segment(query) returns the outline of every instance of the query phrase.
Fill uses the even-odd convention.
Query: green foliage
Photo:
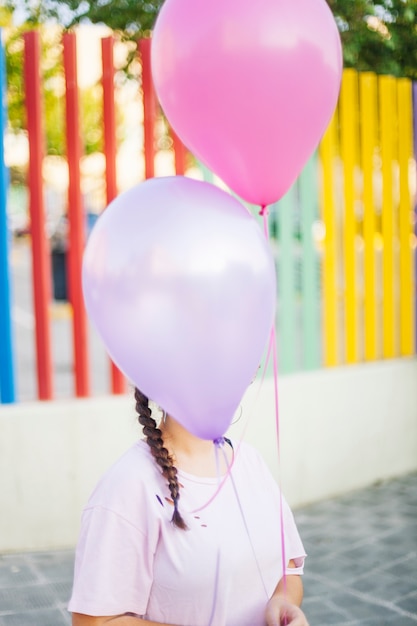
[[[8,30],[6,40],[6,68],[8,96],[8,108],[9,124],[14,131],[22,130],[26,126],[24,112],[23,62],[23,40],[18,29],[14,31]]]
[[[41,61],[42,89],[43,104],[45,113],[46,154],[63,155],[66,149],[66,142],[64,133],[65,103],[65,80],[62,67],[62,28],[55,25],[49,28],[40,27],[42,56]],[[18,28],[8,28],[6,32],[6,62],[8,97],[8,112],[9,126],[13,132],[19,132],[25,130],[27,126],[25,103],[24,66],[24,46],[23,33],[29,29],[26,23]],[[101,119],[102,115],[101,101],[102,99],[100,87],[94,86],[81,91],[80,100],[83,146],[85,154],[89,154],[101,149],[103,140]]]
[[[345,66],[363,70],[417,78],[417,0],[327,0],[338,24],[343,44]],[[163,0],[21,0],[19,4],[26,7],[28,24],[38,24],[52,18],[66,28],[83,21],[95,23],[103,23],[120,33],[123,38],[136,41],[138,37],[152,29]],[[13,0],[5,0],[4,7],[12,11],[15,7]]]
[[[343,44],[344,62],[346,67],[352,67],[360,71],[371,71],[381,74],[389,74],[417,79],[417,0],[380,0],[375,2],[370,0],[327,0],[338,24]]]
[[[71,24],[77,23],[87,18],[91,23],[103,23],[109,26],[114,30],[120,31],[128,37],[136,37],[140,34],[151,30],[153,26],[159,10],[162,4],[162,0],[147,1],[123,0],[87,0],[73,0],[63,1],[57,0],[53,3],[56,5],[56,15],[62,10],[62,5],[68,6],[73,13]]]
[[[417,78],[417,0],[327,0],[338,24],[343,44],[345,66],[368,71]],[[163,0],[38,0],[37,4],[32,0],[24,0],[33,19],[43,21],[49,17],[53,17],[67,27],[84,20],[94,23],[103,23],[122,34],[124,38],[136,40],[138,36],[152,29]],[[13,6],[12,0],[6,0],[6,5]]]
[[[80,95],[80,105],[82,112],[81,127],[81,133],[84,143],[84,151],[86,155],[103,150],[103,129],[102,98],[102,88],[98,85],[83,90]]]
[[[54,19],[64,26],[69,27],[86,19],[92,23],[102,23],[108,25],[114,30],[119,31],[127,37],[136,37],[141,33],[148,31],[152,28],[159,10],[163,2],[162,0],[52,0],[20,0],[20,5],[24,7],[28,16],[28,21],[44,22],[50,19]],[[13,11],[16,3],[12,0],[5,0],[4,5]]]

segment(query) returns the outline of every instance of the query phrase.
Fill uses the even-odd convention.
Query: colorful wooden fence
[[[413,265],[416,251],[415,223],[415,161],[413,155],[413,110],[412,85],[410,80],[345,70],[338,108],[321,144],[323,221],[326,229],[323,263],[323,311],[324,365],[332,365],[415,354],[415,282]]]
[[[415,271],[416,247],[414,198],[415,194],[416,87],[409,80],[345,70],[338,108],[318,149],[289,193],[270,210],[271,242],[277,260],[278,292],[277,331],[280,369],[283,373],[415,354]],[[29,180],[38,398],[47,400],[54,396],[49,307],[51,298],[50,252],[44,226],[42,163],[44,147],[42,111],[41,74],[39,59],[39,34],[33,30],[25,35],[25,83],[30,151]],[[76,35],[68,32],[63,39],[63,68],[66,82],[65,111],[69,181],[68,189],[69,247],[68,270],[72,325],[74,369],[74,395],[81,397],[91,394],[86,318],[81,291],[81,266],[84,243],[84,210],[81,189],[80,157],[80,116],[76,58]],[[102,42],[102,74],[106,201],[111,201],[118,192],[116,169],[116,108],[114,94],[113,37],[106,37]],[[0,228],[1,309],[0,328],[2,347],[0,355],[1,402],[13,402],[15,397],[12,332],[9,311],[9,275],[5,207]],[[155,175],[157,107],[150,74],[150,41],[142,40],[139,46],[143,91],[145,178]],[[187,166],[186,149],[172,132],[175,173],[184,174]],[[109,392],[122,393],[126,387],[123,376],[111,362]],[[201,177],[215,181],[215,177],[200,165]]]
[[[416,253],[416,176],[415,145],[417,87],[408,80],[349,70],[344,71],[340,97],[337,109],[318,150],[318,158],[309,163],[296,185],[277,206],[277,218],[280,224],[278,243],[280,252],[278,292],[282,311],[278,329],[281,351],[281,368],[286,372],[319,365],[332,366],[380,359],[411,356],[416,350],[416,290],[415,275]],[[302,291],[297,286],[296,258],[297,253],[302,259],[300,264]],[[294,231],[294,215],[301,223],[298,234]],[[319,266],[321,279],[317,281]]]

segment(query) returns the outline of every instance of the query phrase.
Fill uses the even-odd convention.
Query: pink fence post
[[[116,160],[117,151],[116,136],[116,124],[114,90],[114,56],[113,52],[114,38],[110,36],[101,40],[102,54],[102,70],[103,104],[104,142],[104,150],[106,162],[106,200],[108,205],[117,195],[117,183]],[[112,393],[116,394],[120,394],[124,393],[126,388],[125,379],[122,373],[112,361],[111,363],[111,379]]]
[[[51,294],[51,270],[49,248],[45,232],[45,213],[43,191],[42,166],[44,153],[44,139],[42,123],[42,103],[40,87],[42,83],[40,76],[40,40],[39,33],[35,31],[29,31],[24,34],[24,70],[25,92],[29,147],[29,172],[28,181],[30,201],[29,205],[31,225],[33,293],[34,301],[36,348],[37,364],[36,362],[38,394],[39,399],[47,400],[52,398],[52,367],[49,314],[48,307]]]
[[[69,234],[68,278],[69,290],[69,297],[73,312],[73,343],[75,367],[75,391],[77,397],[89,396],[89,380],[87,344],[88,340],[86,317],[83,298],[81,277],[82,261],[85,239],[85,218],[82,204],[80,168],[81,148],[79,118],[79,109],[75,33],[68,32],[63,35],[65,81],[66,85],[66,133],[69,176],[68,204]]]
[[[143,98],[144,120],[144,142],[145,164],[145,177],[148,179],[154,177],[155,144],[154,146],[156,114],[156,99],[151,72],[151,38],[144,38],[139,41],[139,50],[141,58],[142,72],[142,86]]]

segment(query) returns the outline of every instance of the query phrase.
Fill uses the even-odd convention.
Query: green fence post
[[[278,348],[280,372],[289,373],[296,369],[296,357],[297,345],[296,326],[297,322],[296,307],[295,274],[294,249],[294,212],[296,201],[296,188],[294,185],[279,202],[277,210],[278,245]]]
[[[301,212],[301,262],[302,268],[301,272],[302,316],[303,349],[302,360],[304,369],[311,370],[320,366],[321,325],[320,320],[320,294],[319,265],[317,252],[315,248],[313,228],[318,218],[318,186],[317,155],[315,154],[306,165],[299,179],[299,193]]]

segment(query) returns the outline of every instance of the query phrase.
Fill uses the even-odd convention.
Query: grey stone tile
[[[381,588],[385,588],[396,583],[397,577],[385,572],[381,571],[374,575],[370,575],[366,573],[351,583],[350,588],[361,593],[370,594],[378,593]]]
[[[0,589],[0,601],[1,613],[9,613],[13,611],[21,612],[36,608],[46,608],[55,606],[56,602],[54,594],[49,585],[31,585],[23,587]]]
[[[379,600],[396,603],[399,599],[417,590],[416,588],[417,584],[416,580],[402,577],[397,577],[385,572],[379,572],[374,575],[365,576],[351,584],[351,588],[363,593],[370,595]]]
[[[391,547],[384,545],[383,542],[370,542],[354,548],[341,555],[342,557],[345,553],[350,559],[355,560],[362,565],[364,573],[379,569],[383,570],[391,563],[395,562],[398,556],[397,550]]]
[[[22,612],[18,612],[11,615],[2,616],[0,622],[1,626],[70,626],[70,616],[66,616],[58,609],[41,609],[41,610]]]
[[[394,617],[391,612],[384,617],[379,616],[374,618],[374,617],[352,621],[334,625],[335,626],[415,626],[417,622],[411,618],[399,615]]]
[[[403,526],[396,531],[388,535],[384,539],[384,544],[389,546],[393,546],[401,554],[409,554],[414,541],[410,530],[407,526]],[[417,550],[417,545],[415,547]]]
[[[414,594],[404,598],[397,601],[397,605],[402,609],[417,616],[417,593]]]
[[[332,596],[332,600],[339,609],[345,611],[349,619],[353,620],[356,619],[376,618],[377,616],[381,620],[391,618],[390,624],[395,624],[395,620],[398,615],[398,613],[384,606],[375,603],[371,601],[367,601],[361,598],[348,594],[340,593]]]
[[[58,552],[49,552],[31,553],[28,558],[35,570],[39,572],[40,575],[49,580],[62,581],[72,580],[74,564],[74,555],[73,551],[60,551]]]
[[[59,603],[66,605],[70,599],[72,588],[72,580],[68,581],[60,582],[54,582],[49,584],[49,589]]]
[[[312,573],[306,573],[303,578],[304,592],[304,596],[305,600],[315,599],[318,598],[322,598],[332,593],[332,591],[322,580],[318,579]]]
[[[391,565],[387,564],[389,565],[385,568],[385,571],[404,578],[409,577],[416,581],[417,581],[417,555],[408,557]]]
[[[16,587],[36,582],[37,578],[36,572],[27,564],[27,560],[23,556],[9,555],[0,556],[0,589],[4,587],[11,587],[16,586]]]
[[[327,600],[319,599],[310,600],[306,599],[303,603],[302,607],[311,626],[333,626],[346,620],[346,615],[344,611],[339,609]]]
[[[417,589],[413,589],[415,590],[410,593],[406,594],[402,596],[397,599],[397,603],[398,603],[411,597],[417,597]],[[414,587],[416,587],[417,585],[417,581],[413,581],[414,583]]]
[[[339,585],[346,585],[362,576],[364,571],[363,565],[356,560],[350,559],[346,556],[342,557],[337,555],[337,558],[328,559],[330,558],[317,559],[312,566],[313,571],[318,574],[323,581],[326,580],[334,584],[335,583]]]

